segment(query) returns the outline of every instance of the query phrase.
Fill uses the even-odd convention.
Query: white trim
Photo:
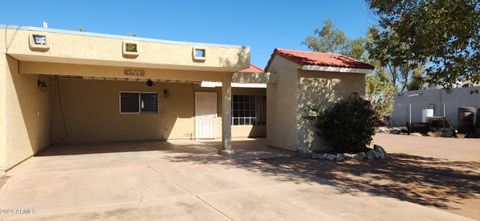
[[[267,88],[267,84],[265,83],[231,83],[231,87],[234,88]],[[210,88],[218,87],[222,87],[222,82],[216,82],[206,81],[202,81],[200,85],[201,87]]]
[[[231,83],[231,87],[238,88],[267,88],[267,84],[265,83]]]
[[[316,71],[333,72],[352,73],[360,73],[367,74],[372,72],[374,70],[368,69],[350,68],[334,67],[328,66],[308,65],[304,65],[299,69],[309,71]]]
[[[202,81],[200,85],[202,87],[209,88],[222,87],[222,83],[220,82],[204,81]]]

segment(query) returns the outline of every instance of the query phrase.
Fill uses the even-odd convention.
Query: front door
[[[195,92],[195,135],[196,139],[215,139],[215,122],[217,115],[217,94],[209,92]]]

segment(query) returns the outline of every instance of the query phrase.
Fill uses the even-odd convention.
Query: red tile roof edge
[[[310,52],[306,51],[283,49],[276,47],[270,58],[264,70],[268,70],[275,55],[281,56],[291,61],[300,65],[311,65],[333,67],[347,68],[368,69],[372,70],[375,68],[373,66],[344,55],[332,53]]]
[[[253,64],[249,64],[251,65],[247,68],[240,71],[238,72],[241,73],[264,73],[264,70],[261,68]]]

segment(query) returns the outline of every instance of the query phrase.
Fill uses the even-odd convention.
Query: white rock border
[[[341,161],[350,159],[361,160],[384,160],[388,158],[388,157],[387,153],[382,146],[375,144],[373,148],[373,149],[370,150],[366,152],[362,152],[354,154],[342,153],[332,154],[326,153],[320,154],[314,153],[309,150],[304,148],[302,153],[301,154],[299,150],[299,157],[304,158],[308,158],[324,160],[335,161]]]

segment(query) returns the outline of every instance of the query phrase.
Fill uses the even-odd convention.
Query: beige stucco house
[[[350,96],[354,93],[364,96],[365,90],[365,75],[373,70],[372,66],[349,57],[338,54],[322,53],[280,49],[275,49],[265,69],[269,74],[270,79],[267,91],[267,139],[269,145],[292,150],[296,150],[301,146],[316,150],[328,148],[316,133],[313,121],[308,118],[315,115],[314,110],[324,107],[336,100]]]
[[[188,139],[222,139],[223,147],[220,153],[231,153],[231,137],[261,137],[266,135],[266,90],[267,76],[260,68],[250,65],[250,52],[248,47],[240,46],[167,41],[151,39],[19,26],[0,26],[0,171],[5,171],[33,155],[42,149],[56,143],[100,142],[109,141]]]
[[[250,48],[242,46],[181,42],[19,26],[0,26],[0,172],[8,170],[48,146],[61,143],[81,143],[115,141],[184,139],[222,139],[222,147],[218,153],[232,154],[231,137],[268,137],[268,143],[273,146],[294,150],[300,145],[316,145],[322,142],[317,142],[309,123],[301,117],[308,112],[307,106],[322,105],[355,92],[364,94],[365,73],[371,71],[371,67],[355,60],[343,56],[301,52],[276,49],[271,58],[265,72],[250,63]],[[332,63],[317,63],[324,60],[327,55]]]

